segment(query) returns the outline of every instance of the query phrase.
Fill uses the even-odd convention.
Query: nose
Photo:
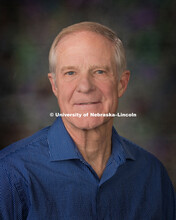
[[[85,74],[83,77],[82,75],[78,82],[77,88],[77,92],[84,93],[88,93],[94,90],[95,88],[92,77],[88,74]]]

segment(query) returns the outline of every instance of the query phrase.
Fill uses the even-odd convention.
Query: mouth
[[[97,101],[93,102],[83,102],[75,103],[74,105],[75,111],[79,110],[84,111],[90,111],[90,110],[94,111],[100,108],[101,101],[100,103],[100,101]]]
[[[99,102],[87,102],[83,103],[76,103],[73,105],[93,105],[101,103]]]

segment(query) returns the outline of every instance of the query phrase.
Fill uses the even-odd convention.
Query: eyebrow
[[[105,69],[107,71],[111,70],[110,69],[110,67],[106,65],[94,65],[90,66],[88,71],[90,72],[94,70],[95,69]],[[77,69],[75,70],[80,69],[76,66],[64,66],[61,68],[61,72],[63,72],[67,70],[74,70]]]
[[[105,65],[92,65],[89,69],[90,72],[94,70],[95,69],[106,69],[104,70],[108,71],[110,70],[109,66]]]
[[[73,66],[64,66],[61,68],[61,72],[65,72],[63,71],[68,70],[79,69],[77,67]]]

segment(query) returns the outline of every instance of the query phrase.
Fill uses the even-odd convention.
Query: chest
[[[55,170],[45,170],[45,175],[41,175],[35,171],[31,176],[30,191],[29,190],[31,206],[29,213],[29,219],[48,219],[50,215],[50,219],[111,219],[147,219],[145,215],[157,216],[157,213],[160,213],[161,205],[157,202],[155,202],[157,194],[152,191],[152,183],[147,179],[142,179],[137,175],[132,173],[128,175],[122,175],[123,171],[123,166],[111,179],[107,180],[104,184],[100,184],[100,182],[88,168],[82,167],[78,170],[68,166],[68,170],[67,171],[61,167]]]

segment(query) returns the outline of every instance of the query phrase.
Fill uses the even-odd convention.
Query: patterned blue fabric
[[[79,152],[72,139],[65,128],[61,118],[58,118],[53,125],[42,130],[30,137],[17,142],[0,151],[0,220],[19,220],[23,219],[34,220],[104,220],[134,220],[152,220],[175,220],[175,202],[173,186],[163,166],[154,156],[127,140],[119,136],[113,127],[112,134],[112,153],[102,176],[100,180],[90,165],[84,159]]]

